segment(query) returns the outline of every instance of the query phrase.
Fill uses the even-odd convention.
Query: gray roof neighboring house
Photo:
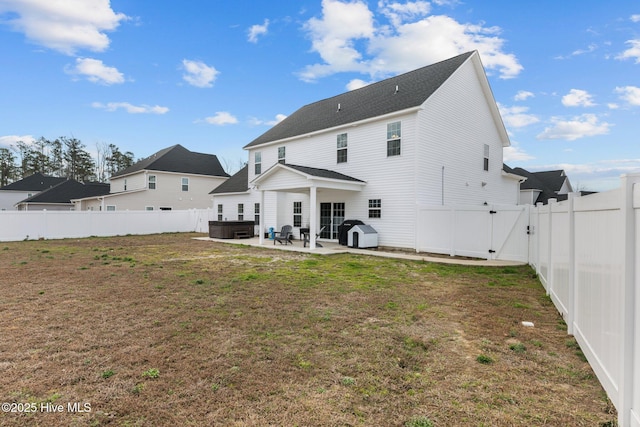
[[[301,107],[275,126],[245,146],[245,149],[268,143],[385,115],[420,106],[475,52],[468,52],[452,58],[354,90]]]
[[[246,192],[249,190],[248,183],[248,166],[244,166],[243,168],[233,175],[227,180],[214,189],[208,194],[217,194],[240,193]]]
[[[148,157],[141,160],[129,167],[119,171],[111,176],[114,178],[131,174],[144,170],[170,172],[225,177],[229,177],[222,167],[216,155],[192,152],[178,144],[161,150]]]
[[[45,190],[65,181],[67,178],[48,176],[38,172],[13,183],[0,187],[0,190],[14,191],[39,192]]]
[[[526,177],[528,179],[521,184],[520,190],[532,190],[541,191],[535,203],[541,202],[545,204],[552,198],[559,200],[567,200],[567,192],[561,191],[564,185],[569,193],[572,189],[564,170],[543,171],[537,172],[530,172],[522,168],[517,167],[512,169],[512,173]]]
[[[72,179],[64,181],[33,196],[21,201],[16,204],[56,204],[54,205],[67,204],[72,205],[71,200],[108,194],[110,188],[109,184],[96,182],[82,183]]]

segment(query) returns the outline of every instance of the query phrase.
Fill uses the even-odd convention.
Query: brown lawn
[[[7,403],[0,414],[0,426],[84,426],[424,426],[614,426],[615,411],[530,267],[465,267],[352,255],[318,256],[193,240],[194,234],[164,235],[0,243],[0,401]],[[534,321],[535,328],[522,326],[521,321]]]

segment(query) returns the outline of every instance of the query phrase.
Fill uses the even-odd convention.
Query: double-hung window
[[[368,213],[368,217],[371,218],[381,218],[381,199],[369,199],[368,204],[369,209]]]
[[[238,212],[238,220],[240,221],[244,220],[244,204],[238,204],[238,208],[237,206]]]
[[[260,203],[255,203],[254,206],[254,219],[255,225],[259,225],[260,223]]]
[[[222,204],[218,204],[217,207],[217,219],[218,221],[222,221],[223,219],[223,206]]]
[[[395,156],[399,156],[401,153],[401,122],[395,122],[387,124],[387,157]]]
[[[148,178],[148,189],[153,190],[157,189],[156,188],[156,176],[154,175],[149,175]]]
[[[343,163],[347,162],[347,133],[337,135],[337,163]]]
[[[260,175],[261,173],[261,152],[255,152],[254,155],[254,171],[255,175]]]
[[[183,192],[185,192],[189,191],[189,178],[185,177],[182,177],[181,180],[181,188]]]
[[[284,147],[278,147],[278,163],[285,163],[286,153],[286,147],[282,146]]]
[[[296,227],[301,227],[302,225],[302,202],[293,202],[293,226]]]

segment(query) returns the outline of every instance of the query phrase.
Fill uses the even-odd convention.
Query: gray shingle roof
[[[2,187],[0,187],[0,190],[21,191],[26,191],[37,192],[45,190],[54,186],[66,180],[66,178],[60,177],[55,177],[43,175],[42,173],[36,173],[25,178]]]
[[[517,167],[512,170],[515,174],[527,177],[527,180],[522,183],[520,187],[521,190],[531,189],[542,191],[535,202],[547,203],[549,198],[555,198],[559,200],[563,200],[567,198],[567,195],[557,195],[567,178],[566,174],[563,170],[559,170],[535,172],[530,172],[522,168]]]
[[[227,180],[210,192],[209,194],[216,194],[233,193],[244,192],[248,191],[248,166],[245,166],[239,171],[233,175]]]
[[[281,122],[248,144],[243,148],[249,148],[262,144],[351,123],[419,106],[433,94],[474,52],[468,52],[449,59],[348,92],[301,107]]]
[[[68,179],[54,186],[20,202],[21,203],[71,204],[71,200],[104,195],[109,193],[110,185],[105,183],[90,182],[84,184],[72,179]]]
[[[321,178],[334,179],[347,181],[358,182],[365,182],[341,173],[329,170],[303,166],[289,164],[285,164],[285,166],[306,174],[309,175]]]
[[[117,172],[113,177],[121,176],[145,170],[172,172],[225,177],[230,177],[223,169],[216,155],[192,152],[178,144],[159,151],[152,155],[135,163],[135,164],[123,170]]]

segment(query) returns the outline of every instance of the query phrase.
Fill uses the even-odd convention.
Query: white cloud
[[[238,119],[229,113],[227,112],[216,112],[214,116],[207,117],[203,120],[210,124],[217,125],[221,125],[234,124],[238,123]]]
[[[508,128],[521,128],[539,122],[539,118],[537,116],[527,113],[529,109],[528,107],[520,106],[507,107],[499,103],[497,103],[499,109],[505,125]]]
[[[530,160],[535,159],[535,157],[527,153],[519,147],[516,143],[512,142],[511,146],[503,148],[503,160],[505,163],[510,162],[515,162],[526,161]]]
[[[523,101],[527,99],[535,96],[532,92],[528,91],[521,90],[514,96],[514,100],[519,101]]]
[[[204,88],[213,86],[213,83],[219,73],[213,66],[208,66],[203,62],[184,59],[182,63],[185,74],[183,74],[183,79],[188,83],[193,86]]]
[[[25,135],[21,136],[17,135],[7,135],[5,136],[0,136],[0,147],[8,148],[15,145],[16,143],[20,141],[24,142],[29,145],[33,143],[37,139],[30,135]]]
[[[633,14],[635,15],[631,15],[630,20],[633,22],[640,22],[640,14]]]
[[[562,120],[556,117],[552,118],[553,126],[545,128],[543,132],[537,135],[537,139],[544,140],[548,140],[559,139],[571,141],[585,137],[608,134],[609,130],[612,125],[606,122],[600,122],[596,115],[592,114],[584,114],[569,120]]]
[[[347,90],[350,91],[358,89],[366,86],[370,84],[372,82],[367,82],[363,80],[359,79],[352,79],[346,86]]]
[[[274,120],[261,120],[255,117],[250,119],[250,124],[254,126],[265,125],[273,126],[279,123],[284,120],[287,116],[283,114],[277,114]]]
[[[78,49],[88,49],[92,51],[104,51],[109,45],[110,41],[105,32],[116,30],[121,21],[128,19],[126,15],[114,12],[111,8],[109,0],[1,0],[0,5],[0,13],[7,12],[16,13],[7,21],[13,30],[24,34],[33,43],[47,47],[72,56]]]
[[[629,104],[635,106],[640,106],[640,87],[630,86],[624,87],[616,87],[615,92],[620,94],[620,98],[627,102]]]
[[[270,20],[266,19],[262,25],[257,24],[250,27],[248,31],[248,41],[253,43],[257,43],[258,37],[267,34],[268,31],[269,21]]]
[[[640,64],[640,39],[636,40],[629,40],[625,43],[631,46],[630,48],[626,50],[616,57],[616,59],[624,60],[629,59],[635,59],[635,64]]]
[[[312,41],[312,50],[319,54],[324,62],[308,65],[299,75],[302,80],[310,81],[339,72],[361,72],[377,77],[409,71],[468,51],[479,50],[484,66],[489,70],[497,70],[502,78],[512,78],[519,74],[522,68],[515,56],[503,52],[504,40],[499,37],[500,29],[483,25],[463,24],[450,17],[441,15],[428,15],[431,5],[421,1],[405,3],[382,1],[378,3],[381,16],[375,16],[366,3],[360,0],[346,3],[338,0],[322,0],[322,18],[312,18],[303,26]],[[384,18],[388,18],[389,24],[380,23]]]
[[[592,97],[587,91],[576,89],[571,89],[569,93],[562,97],[562,105],[569,107],[579,107],[577,106],[588,107],[597,105],[593,102]]]
[[[131,114],[164,114],[168,112],[169,108],[167,107],[143,105],[134,105],[127,102],[112,102],[104,104],[99,102],[95,102],[91,104],[93,108],[102,109],[106,111],[113,112],[117,110],[122,109]]]
[[[68,66],[64,69],[68,74],[85,76],[89,81],[106,85],[119,84],[125,81],[123,74],[119,72],[116,68],[107,66],[100,60],[89,58],[77,58],[76,61],[75,67]]]

